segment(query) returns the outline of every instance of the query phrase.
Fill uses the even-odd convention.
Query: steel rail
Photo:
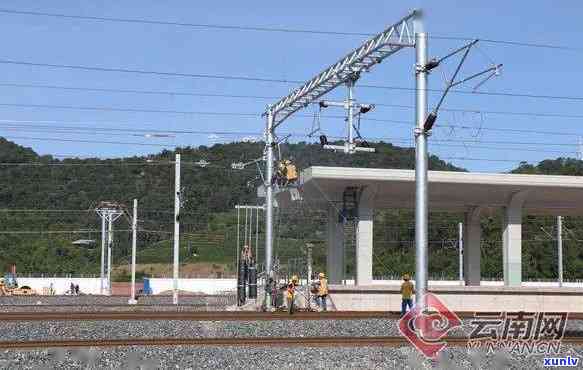
[[[277,312],[273,313],[249,311],[153,311],[149,310],[139,311],[94,311],[90,312],[76,311],[56,311],[45,310],[31,312],[19,311],[9,312],[0,312],[0,321],[87,321],[120,320],[140,321],[169,320],[208,321],[265,321],[288,320],[352,320],[375,319],[391,319],[396,320],[400,318],[400,314],[395,311],[341,311],[319,312],[297,312],[290,316],[287,312]],[[455,313],[462,319],[469,319],[475,317],[475,312],[460,311]],[[568,320],[583,320],[583,313],[568,313]]]
[[[131,320],[142,320],[146,321],[159,320],[180,320],[203,321],[263,321],[286,320],[345,320],[356,319],[389,318],[398,317],[398,314],[381,311],[368,312],[364,311],[354,311],[312,312],[297,312],[290,316],[287,312],[266,313],[262,312],[212,311],[118,311],[72,312],[38,311],[36,312],[6,312],[0,313],[0,321],[45,321],[50,320],[71,321]]]
[[[410,346],[408,340],[402,336],[370,337],[343,337],[243,337],[235,338],[231,337],[225,338],[138,338],[116,339],[80,340],[0,341],[0,349],[24,349],[47,348],[78,347],[110,347],[133,346],[262,346],[328,347],[333,346],[351,347],[374,346],[393,347]],[[452,346],[467,346],[469,339],[462,337],[446,337],[441,340]],[[561,344],[583,345],[583,337],[566,337],[561,340]]]

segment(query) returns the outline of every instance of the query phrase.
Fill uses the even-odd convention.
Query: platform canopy
[[[525,214],[544,215],[561,215],[568,216],[583,215],[583,177],[517,174],[460,172],[446,171],[429,171],[429,206],[431,211],[440,211],[463,212],[473,207],[480,206],[483,210],[500,208],[507,205],[514,194],[522,191],[526,196],[523,208]],[[356,187],[370,191],[373,197],[374,208],[414,208],[415,192],[415,174],[413,170],[361,168],[313,166],[301,172],[299,191],[302,198],[314,205],[324,208],[332,202],[342,202],[342,194],[347,187]],[[280,207],[288,205],[298,194],[292,194],[295,190],[278,193],[277,199]]]

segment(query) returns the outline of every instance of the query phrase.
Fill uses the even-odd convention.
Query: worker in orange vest
[[[415,292],[414,285],[410,280],[409,274],[404,274],[403,277],[404,282],[401,285],[400,292],[402,296],[401,317],[405,315],[407,311],[408,306],[410,310],[413,305],[412,300],[412,296]]]
[[[322,311],[327,311],[327,307],[328,287],[328,282],[324,273],[320,271],[319,276],[319,285],[317,295],[317,300],[320,307]]]

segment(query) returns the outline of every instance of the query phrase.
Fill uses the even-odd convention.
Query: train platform
[[[583,313],[583,289],[567,287],[517,287],[495,286],[429,286],[429,291],[437,296],[450,310],[466,312],[516,312],[520,311],[531,312],[560,312]],[[400,311],[401,304],[400,285],[381,285],[366,286],[330,285],[329,296],[337,310],[366,311]]]

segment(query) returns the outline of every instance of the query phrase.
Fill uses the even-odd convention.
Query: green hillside
[[[98,274],[100,254],[100,220],[93,210],[99,201],[114,201],[130,206],[133,198],[139,199],[139,248],[138,263],[143,264],[167,264],[172,262],[173,193],[174,189],[174,151],[165,151],[147,156],[116,159],[72,159],[60,160],[47,156],[39,156],[31,150],[0,138],[0,271],[5,270],[10,263],[17,263],[19,273]],[[256,167],[250,166],[243,170],[233,170],[230,165],[235,162],[247,162],[262,156],[263,144],[242,142],[176,149],[182,154],[183,211],[181,217],[181,261],[191,264],[212,264],[227,272],[233,269],[237,236],[235,204],[256,204],[256,187],[262,180]],[[377,212],[375,223],[375,244],[374,271],[377,276],[413,271],[414,249],[409,241],[413,239],[413,215],[411,211],[384,210]],[[281,145],[282,156],[293,158],[300,168],[316,165],[324,165],[387,168],[414,168],[414,149],[395,147],[388,143],[376,143],[377,154],[363,153],[348,155],[321,150],[319,145],[303,143]],[[322,213],[304,205],[278,215],[276,229],[276,253],[283,261],[299,254],[306,241],[314,241],[316,246],[314,253],[317,268],[324,267],[323,241],[325,228]],[[454,242],[457,237],[456,225],[462,215],[431,215],[430,240],[439,242],[430,245],[430,270],[433,275],[455,277],[457,273],[457,250]],[[483,271],[485,276],[494,278],[501,275],[501,245],[495,243],[499,240],[500,223],[497,215],[484,219]],[[556,273],[552,241],[545,241],[549,245],[525,246],[525,270],[526,277],[553,278]],[[522,165],[515,172],[537,173],[581,174],[583,169],[577,160],[542,161],[538,166]],[[128,264],[131,238],[128,220],[122,218],[116,222],[114,260],[116,265]],[[579,249],[566,242],[566,278],[581,277],[583,255]],[[430,160],[430,169],[464,171],[433,156]],[[91,245],[76,245],[71,242],[81,239],[96,241]],[[352,271],[353,258],[348,244],[348,273]],[[524,227],[535,233],[538,219]],[[202,159],[210,164],[203,168],[196,164]],[[259,249],[261,254],[263,235],[259,235]]]

